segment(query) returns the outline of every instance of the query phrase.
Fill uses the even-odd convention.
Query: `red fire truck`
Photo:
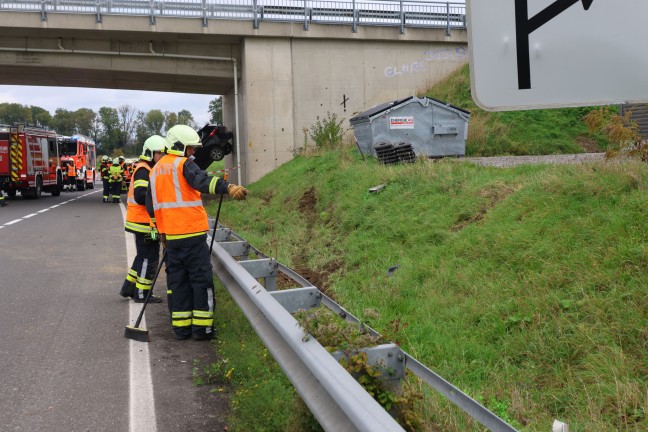
[[[93,189],[94,185],[96,166],[96,146],[92,139],[82,135],[75,135],[71,136],[58,136],[59,153],[61,156],[61,166],[65,166],[71,160],[75,167],[77,178],[76,184],[77,190]]]
[[[42,191],[48,192],[55,196],[60,195],[62,188],[62,174],[60,168],[60,162],[57,144],[57,136],[55,132],[36,127],[17,124],[11,126],[0,125],[0,187],[10,196],[15,196],[18,190],[24,197],[40,198]]]

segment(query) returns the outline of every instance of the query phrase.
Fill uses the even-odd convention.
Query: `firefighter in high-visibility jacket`
[[[121,168],[119,164],[119,159],[114,157],[112,166],[109,169],[109,186],[110,192],[112,199],[112,203],[120,203],[120,198],[121,188],[123,177],[123,173]]]
[[[67,190],[72,191],[76,190],[77,172],[73,161],[69,160],[68,162],[67,160]]]
[[[165,149],[165,139],[158,135],[153,135],[145,141],[139,162],[135,166],[133,176],[127,194],[127,210],[125,226],[125,230],[134,234],[136,249],[136,255],[120,291],[120,296],[133,298],[135,302],[142,303],[151,289],[152,282],[158,265],[159,257],[159,237],[156,230],[152,229],[151,219],[145,207],[146,196],[149,184],[149,177],[151,169],[162,156]],[[158,303],[164,301],[159,297],[150,294],[149,302]]]
[[[186,339],[190,337],[201,341],[214,338],[214,288],[212,270],[205,233],[209,230],[207,214],[202,204],[201,193],[218,194],[228,194],[236,200],[245,200],[248,190],[215,176],[209,176],[197,166],[192,157],[196,147],[202,146],[199,136],[190,126],[176,125],[168,130],[166,136],[166,155],[152,168],[146,202],[148,213],[154,219],[162,241],[166,248],[166,265],[167,287],[172,296],[172,325],[177,339]]]
[[[100,172],[102,180],[103,186],[103,202],[105,203],[110,201],[109,198],[110,193],[109,186],[109,169],[113,162],[105,154],[102,158],[102,162],[100,166]]]

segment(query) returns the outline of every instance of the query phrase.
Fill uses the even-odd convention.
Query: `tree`
[[[222,124],[223,120],[222,105],[222,97],[219,96],[209,102],[209,106],[208,110],[211,116],[210,121],[211,123]]]
[[[30,109],[31,109],[32,119],[35,125],[43,127],[51,127],[52,123],[52,117],[49,111],[37,106],[31,106]]]
[[[177,113],[178,120],[178,124],[188,125],[189,126],[195,129],[196,129],[196,124],[191,113],[187,110],[182,110]]]
[[[105,107],[99,108],[99,115],[102,126],[102,129],[100,141],[105,152],[108,152],[114,148],[116,149],[119,138],[119,114],[115,108]]]
[[[143,129],[149,136],[154,135],[164,135],[163,131],[165,126],[165,115],[161,110],[155,109],[149,111],[143,116],[142,121],[142,125]]]
[[[137,127],[137,122],[138,112],[135,108],[128,105],[123,105],[117,108],[119,119],[119,131],[118,133],[119,137],[118,146],[123,147],[132,145]]]
[[[16,103],[0,103],[0,123],[9,125],[13,125],[15,123],[33,123],[32,112],[30,108]]]
[[[166,128],[167,130],[173,126],[177,125],[178,123],[178,117],[176,113],[172,112],[165,112],[165,118]]]
[[[92,136],[93,126],[94,122],[97,115],[93,110],[86,108],[82,108],[74,112],[75,124],[75,133],[76,133],[88,136]]]
[[[76,123],[75,116],[73,112],[62,108],[57,108],[52,121],[52,125],[58,134],[65,135],[74,135],[76,132]]]

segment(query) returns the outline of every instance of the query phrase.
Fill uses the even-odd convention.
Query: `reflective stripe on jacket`
[[[130,183],[127,195],[127,203],[126,228],[130,228],[138,232],[150,232],[150,218],[145,206],[136,202],[135,197],[135,187],[141,187],[148,188],[148,180],[137,180]],[[134,173],[140,169],[145,169],[148,173],[147,177],[150,177],[151,167],[145,162],[140,162],[135,167]],[[131,227],[129,223],[145,224],[145,227]]]
[[[150,179],[151,185],[151,195],[157,227],[160,233],[166,234],[168,240],[178,239],[195,235],[203,234],[209,229],[207,215],[202,203],[200,192],[189,185],[183,176],[184,164],[187,158],[174,155],[165,155],[153,168]]]

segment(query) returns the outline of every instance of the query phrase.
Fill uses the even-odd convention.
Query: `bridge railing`
[[[175,17],[198,18],[203,20],[203,25],[207,27],[209,19],[247,20],[253,23],[254,28],[259,28],[260,22],[302,22],[306,31],[310,23],[350,25],[354,33],[359,26],[385,26],[400,27],[402,33],[408,27],[445,28],[449,34],[451,28],[466,28],[466,9],[463,3],[386,0],[379,1],[331,0],[0,0],[0,10],[9,11],[25,11],[40,12],[42,21],[47,21],[47,13],[70,13],[95,15],[100,23],[103,15],[116,15],[149,16],[152,24],[157,17]]]

